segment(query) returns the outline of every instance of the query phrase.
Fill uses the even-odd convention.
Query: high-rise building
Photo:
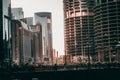
[[[94,22],[95,38],[95,46],[96,52],[98,56],[98,61],[101,62],[111,62],[118,61],[119,57],[120,58],[118,53],[117,50],[116,46],[120,40],[120,1],[118,0],[95,0],[95,6],[93,10],[94,10]]]
[[[33,17],[25,17],[27,24],[28,25],[30,26],[33,25]]]
[[[28,26],[32,26],[33,24],[33,17],[27,17],[20,19],[28,25]]]
[[[11,0],[1,0],[0,3],[0,68],[1,66],[4,67],[2,66],[6,67],[6,64],[5,66],[3,65],[7,63],[8,64],[9,64],[11,60],[11,52],[12,54],[11,47],[12,49],[11,42],[11,23],[10,25],[11,21],[10,19],[11,17]]]
[[[84,56],[88,55],[88,57],[92,55],[94,55],[95,51],[94,53],[94,28],[93,24],[94,22],[93,18],[94,14],[92,10],[92,8],[94,5],[93,1],[95,0],[65,0],[63,1],[64,5],[64,12],[65,28],[64,27],[65,35],[65,54],[67,55],[69,54],[73,56],[76,55],[82,55],[82,61],[84,58]]]
[[[42,39],[41,37],[42,43],[41,41],[42,47],[41,51],[42,49],[42,62],[44,62],[46,64],[52,64],[52,26],[51,13],[47,12],[37,12],[39,13],[35,13],[35,24],[40,24],[41,26],[42,31],[41,29],[42,33],[42,37],[41,35]]]
[[[23,19],[24,17],[24,13],[22,8],[12,8],[12,18],[18,20],[19,19]]]
[[[37,64],[42,64],[42,28],[41,24],[35,24],[37,25],[33,25],[29,26],[31,27],[32,37],[33,35],[32,46],[32,50],[34,53],[33,52],[34,58],[34,63]]]
[[[53,49],[53,62],[52,60],[53,65],[58,63],[58,51],[55,50],[57,49]]]
[[[33,43],[32,45],[33,41],[32,42],[33,38],[33,37],[30,26],[29,26],[23,22],[19,20],[12,20],[12,24],[11,22],[12,26],[12,40],[13,38],[12,43],[12,48],[13,46],[12,51],[13,49],[12,58],[12,62],[14,62],[16,64],[20,65],[28,63],[30,59],[32,61],[34,58],[34,54],[32,46],[33,48]]]
[[[28,63],[29,60],[34,60],[33,43],[33,37],[32,32],[30,26],[31,25],[33,25],[33,23],[31,19],[32,18],[24,18],[24,16],[23,9],[21,8],[12,8],[12,23],[11,21],[12,27],[12,47],[13,45],[12,52],[13,50],[12,57],[12,62],[13,62],[19,65]]]

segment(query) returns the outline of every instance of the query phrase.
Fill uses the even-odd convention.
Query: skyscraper
[[[65,35],[65,53],[67,54],[71,54],[73,56],[78,55],[82,55],[82,61],[84,61],[84,56],[90,55],[89,56],[94,54],[94,35],[93,16],[94,15],[92,9],[94,2],[93,4],[93,0],[65,0],[63,1],[64,5],[64,12],[65,28],[64,27]]]
[[[40,24],[41,26],[42,31],[41,29],[42,33],[42,37],[41,35],[42,39],[41,37],[42,43],[41,41],[42,47],[42,54],[41,52],[42,56],[42,62],[46,63],[44,64],[48,64],[52,63],[52,26],[51,13],[47,12],[37,12],[39,13],[35,13],[35,24]]]
[[[0,11],[1,9],[0,14],[0,66],[3,66],[4,65],[3,62],[9,64],[11,59],[11,56],[10,56],[12,52],[11,49],[12,45],[11,47],[11,23],[10,25],[11,21],[10,19],[11,17],[11,0],[1,0],[0,3]]]
[[[33,26],[33,17],[25,17],[27,25],[31,26],[32,24]]]
[[[31,30],[30,26],[29,26],[25,23],[19,20],[12,20],[12,24],[11,22],[12,26],[12,48],[13,46],[12,51],[13,49],[12,58],[12,62],[16,63],[14,64],[22,65],[28,63],[30,59],[31,60],[34,59],[32,48],[33,47],[32,43],[32,39],[33,39]]]
[[[32,25],[30,26],[31,28],[33,38],[32,41],[32,46],[31,50],[33,51],[34,61],[35,64],[41,64],[42,62],[42,28],[41,24],[35,24],[37,25]]]
[[[116,48],[116,46],[120,40],[120,1],[118,0],[95,0],[94,15],[95,13],[94,18],[94,22],[95,38],[95,44],[96,54],[97,52],[99,62],[112,62],[117,61],[119,60],[116,60],[120,58]]]
[[[27,24],[28,26],[32,26],[33,24],[33,17],[27,17],[20,19],[21,20]]]
[[[19,19],[23,19],[24,17],[24,13],[22,8],[12,8],[12,18],[18,20]]]

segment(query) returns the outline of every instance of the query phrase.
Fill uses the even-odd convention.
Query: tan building
[[[68,54],[64,55],[64,59],[63,57],[64,61],[64,64],[71,64],[72,62],[72,55]]]
[[[58,50],[57,52],[54,48],[53,51],[53,62],[52,60],[53,64],[53,65],[58,63]]]
[[[41,31],[42,33],[41,29],[41,25],[39,24],[35,24],[37,25],[32,25],[30,26],[31,28],[32,33],[33,37],[33,49],[34,55],[33,53],[34,57],[34,63],[37,64],[42,64],[42,46],[41,33],[42,35]]]
[[[88,56],[83,56],[85,57],[81,56],[77,55],[78,56],[73,56],[71,61],[73,65],[74,64],[79,64],[84,63],[88,63]],[[92,57],[90,55],[90,63],[92,63]]]
[[[57,64],[60,65],[64,65],[64,55],[62,55],[58,57]]]

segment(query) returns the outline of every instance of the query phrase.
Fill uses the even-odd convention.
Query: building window
[[[99,5],[100,4],[100,0],[96,0],[96,5]]]
[[[69,2],[73,2],[73,0],[69,0]]]
[[[111,2],[115,0],[113,0],[108,0],[108,2]]]
[[[106,3],[108,1],[106,0],[101,0],[101,3]]]

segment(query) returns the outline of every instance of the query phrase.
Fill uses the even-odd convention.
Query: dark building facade
[[[0,66],[3,66],[1,67],[8,65],[9,65],[9,64],[11,61],[11,53],[12,55],[11,46],[12,48],[11,43],[11,39],[12,41],[11,36],[11,0],[1,0],[0,3],[0,20],[1,18],[0,23]]]
[[[117,51],[116,46],[120,40],[120,1],[118,0],[95,0],[95,6],[93,10],[94,10],[94,22],[95,38],[95,46],[96,52],[98,56],[98,61],[101,62],[110,62],[119,61],[116,59],[119,59]]]
[[[92,9],[94,2],[93,4],[93,0],[65,0],[63,1],[64,5],[64,12],[65,28],[64,27],[65,35],[65,54],[70,54],[74,56],[75,55],[83,55],[82,59],[83,61],[85,55],[86,57],[89,53],[91,57],[95,52],[94,51],[94,22],[93,17],[94,15]]]

